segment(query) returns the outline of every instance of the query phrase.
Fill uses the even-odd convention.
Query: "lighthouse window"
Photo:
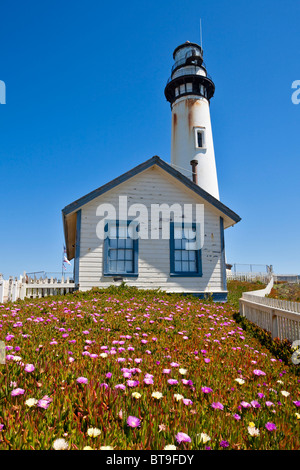
[[[202,129],[195,129],[195,144],[196,148],[205,148],[204,135],[204,129],[200,128]]]

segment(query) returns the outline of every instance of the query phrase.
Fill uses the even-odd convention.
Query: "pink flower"
[[[273,431],[277,429],[276,425],[275,424],[271,422],[267,422],[265,426],[268,431]]]
[[[26,364],[25,368],[23,369],[27,372],[32,372],[36,369],[35,368],[33,364]]]
[[[11,393],[11,396],[16,396],[24,394],[25,390],[20,388],[15,388],[17,389],[13,389]]]
[[[127,385],[130,387],[135,387],[139,385],[139,381],[135,380],[127,380]]]
[[[191,442],[191,438],[185,433],[181,432],[179,432],[175,437],[178,443],[180,444],[182,442]]]
[[[213,409],[218,409],[222,410],[224,409],[223,405],[219,402],[213,402],[211,406],[212,406]]]
[[[140,426],[141,421],[140,420],[139,418],[133,416],[129,416],[127,420],[127,425],[130,427],[136,427]]]
[[[168,379],[168,381],[167,381],[170,385],[174,385],[178,384],[178,381],[175,379]]]
[[[251,403],[252,407],[256,408],[260,408],[261,405],[260,405],[258,401],[255,400],[251,401]]]
[[[210,359],[208,358],[204,358],[204,362],[207,363],[211,362],[210,361]]]
[[[49,407],[50,402],[48,400],[44,399],[40,399],[37,404],[37,406],[41,408],[46,409]]]
[[[79,383],[86,384],[88,383],[88,379],[84,377],[81,377],[77,378],[76,382]]]
[[[241,404],[242,407],[245,408],[251,408],[251,404],[245,401],[242,401]]]
[[[204,393],[210,393],[214,391],[210,388],[205,386],[201,388],[201,391]]]
[[[192,405],[193,404],[192,400],[188,399],[182,399],[182,402],[186,405]]]
[[[258,369],[254,369],[256,370],[253,370],[253,374],[257,376],[264,376],[266,375],[265,372],[262,371]]]

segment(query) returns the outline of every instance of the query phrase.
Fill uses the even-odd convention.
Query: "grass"
[[[299,449],[299,399],[299,380],[294,366],[279,359],[251,332],[251,325],[239,323],[236,310],[233,306],[238,291],[246,286],[236,287],[228,304],[217,304],[187,296],[171,295],[122,287],[45,299],[27,300],[0,306],[0,338],[6,345],[6,365],[0,365],[0,449],[51,450],[57,439],[64,439],[66,447],[73,450],[88,448],[97,449],[109,446],[115,450],[162,449],[170,445],[178,449],[254,449]],[[141,421],[138,427],[128,426],[129,416],[137,417]],[[186,435],[184,442],[179,442],[180,432]],[[91,429],[98,429],[95,437],[91,437]],[[153,394],[159,391],[163,396]]]

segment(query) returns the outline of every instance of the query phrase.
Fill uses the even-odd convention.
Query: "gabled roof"
[[[74,216],[80,208],[94,199],[107,192],[145,170],[155,165],[162,169],[175,178],[210,204],[232,221],[229,225],[233,225],[242,219],[234,212],[187,177],[157,156],[153,156],[153,157],[138,165],[132,169],[91,192],[66,206],[62,211],[64,226],[65,239],[66,239],[67,252],[69,259],[72,259],[70,252],[68,240],[68,231],[66,220],[73,214]],[[75,219],[72,223],[72,233],[74,229],[74,225]]]

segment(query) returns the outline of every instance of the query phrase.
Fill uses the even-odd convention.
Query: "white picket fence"
[[[256,272],[258,273],[252,272],[239,272],[237,273],[227,270],[227,280],[234,280],[251,282],[260,281],[264,283],[269,283],[270,279],[271,279],[272,275],[267,273],[262,273]]]
[[[287,339],[292,342],[300,339],[300,303],[264,297],[269,294],[273,286],[274,279],[273,276],[267,287],[261,290],[244,293],[239,301],[240,307],[240,314],[258,326],[270,332],[271,332],[273,338],[277,337],[281,340]]]
[[[51,295],[62,295],[73,292],[75,287],[74,281],[67,277],[65,280],[63,276],[59,279],[53,277],[47,278],[31,278],[24,273],[20,278],[10,276],[9,280],[4,280],[2,274],[0,274],[0,303],[4,303],[10,301],[14,302],[19,299],[22,300],[26,298],[39,298]]]

